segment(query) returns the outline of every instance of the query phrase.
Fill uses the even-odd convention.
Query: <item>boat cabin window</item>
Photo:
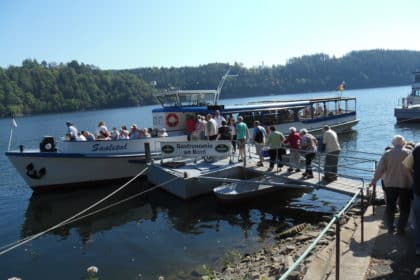
[[[412,94],[410,95],[415,96],[420,96],[420,89],[413,89],[412,92]]]
[[[170,107],[177,106],[178,104],[177,98],[175,94],[170,94],[172,95],[166,95],[158,96],[157,98],[163,107]]]
[[[253,127],[254,121],[258,120],[265,126],[267,126],[279,124],[293,122],[295,117],[294,111],[289,109],[283,109],[281,110],[258,111],[256,112],[248,112],[239,114],[244,118],[244,122],[249,126],[247,127]]]
[[[179,94],[179,99],[182,107],[183,106],[205,106],[213,104],[214,100],[214,94],[201,93],[191,94],[181,94],[183,93]]]
[[[181,106],[197,106],[199,103],[199,95],[195,94],[195,95],[190,94],[192,95],[179,94],[179,100],[181,104]]]
[[[304,120],[315,119],[334,116],[355,112],[356,106],[356,99],[348,99],[342,100],[336,99],[334,100],[327,100],[324,102],[320,102],[314,103],[303,108],[298,111],[298,115],[300,120]]]
[[[303,108],[298,111],[298,115],[300,120],[305,120],[312,119],[314,115],[315,111],[315,109],[310,105],[307,106]]]

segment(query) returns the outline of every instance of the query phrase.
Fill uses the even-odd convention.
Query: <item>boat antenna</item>
[[[11,128],[10,126],[10,132],[8,146],[8,151],[10,151],[12,139],[13,134],[13,130],[16,126],[17,128],[17,123],[14,116],[12,116],[12,119],[10,124]]]
[[[229,67],[229,68],[222,78],[218,85],[216,92],[214,103],[216,106],[218,103],[218,99],[219,101],[221,91],[225,81],[228,77],[236,77],[239,75],[229,75],[230,70],[231,72],[232,67]]]

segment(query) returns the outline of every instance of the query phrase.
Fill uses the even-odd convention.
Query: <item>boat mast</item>
[[[230,67],[224,75],[218,85],[214,99],[214,104],[217,105],[220,97],[220,93],[225,81],[228,77],[236,77],[239,75],[229,75],[229,71],[230,72],[232,67]]]

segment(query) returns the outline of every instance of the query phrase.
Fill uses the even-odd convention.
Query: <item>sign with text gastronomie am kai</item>
[[[205,156],[222,157],[226,157],[230,155],[231,151],[231,141],[222,140],[224,141],[201,141],[179,142],[161,142],[161,148],[162,156],[167,157],[201,157]]]

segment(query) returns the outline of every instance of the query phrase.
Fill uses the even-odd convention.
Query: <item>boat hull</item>
[[[96,186],[100,184],[118,182],[125,179],[130,179],[143,170],[146,166],[146,158],[144,154],[123,155],[113,156],[92,156],[90,157],[77,154],[43,153],[37,152],[8,152],[6,154],[11,162],[24,180],[34,191],[61,190],[70,188]]]
[[[119,182],[125,179],[128,180],[138,174],[142,169],[146,167],[146,143],[150,151],[150,156],[159,156],[161,144],[168,141],[186,141],[186,135],[179,135],[181,136],[148,138],[129,140],[99,141],[64,141],[58,142],[55,149],[55,143],[50,147],[49,151],[41,151],[42,141],[39,150],[30,150],[22,147],[20,151],[14,151],[6,152],[6,155],[24,180],[34,191],[55,190],[61,190],[67,188],[95,186],[110,183]]]
[[[394,115],[396,118],[398,123],[405,122],[420,122],[420,108],[395,108],[394,111]]]
[[[328,119],[322,119],[318,121],[313,121],[295,122],[284,124],[279,125],[275,125],[277,130],[282,131],[286,136],[289,132],[289,128],[293,126],[299,131],[300,129],[305,128],[312,134],[317,137],[323,136],[323,129],[324,125],[329,125],[332,129],[338,133],[342,133],[346,132],[351,131],[353,127],[360,121],[354,117],[356,115],[348,115],[350,116],[345,116],[332,118]]]

